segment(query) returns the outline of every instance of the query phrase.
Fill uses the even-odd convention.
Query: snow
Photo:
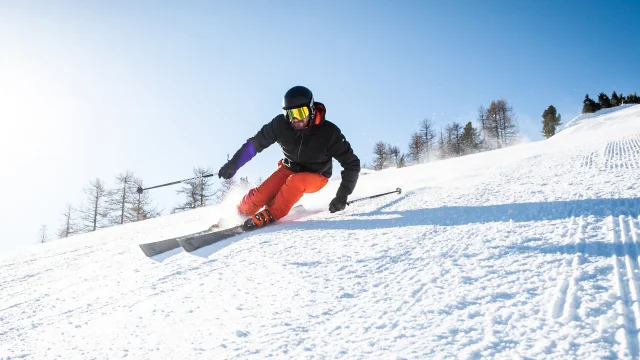
[[[371,173],[361,177],[353,199],[402,187],[402,193],[359,202],[334,215],[324,210],[339,185],[333,180],[323,191],[305,196],[302,202],[310,212],[282,220],[279,224],[189,253],[178,249],[147,259],[137,245],[201,230],[229,213],[240,194],[235,194],[221,205],[107,229],[0,255],[0,359],[110,359],[127,357],[137,359],[302,359],[577,358],[638,358],[640,351],[640,273],[638,241],[640,234],[640,106],[629,106],[577,118],[549,140],[423,165]]]

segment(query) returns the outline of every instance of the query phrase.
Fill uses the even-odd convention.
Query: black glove
[[[347,204],[347,200],[345,197],[337,196],[330,202],[329,207],[329,211],[332,213],[344,210]]]
[[[233,161],[228,161],[226,164],[221,167],[218,174],[219,178],[228,179],[232,178],[238,170],[236,165]]]

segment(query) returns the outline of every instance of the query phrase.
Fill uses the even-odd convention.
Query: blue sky
[[[340,1],[309,2],[291,1],[196,1],[174,2],[148,1],[40,1],[0,1],[0,197],[5,202],[0,213],[0,250],[35,243],[40,223],[48,225],[51,233],[60,226],[64,204],[80,205],[84,185],[98,176],[111,185],[115,174],[130,169],[151,185],[189,177],[194,166],[208,166],[216,170],[243,142],[280,111],[281,95],[293,85],[306,85],[327,108],[327,118],[340,126],[362,161],[370,163],[373,143],[381,140],[406,148],[410,136],[422,119],[429,116],[441,127],[454,120],[463,123],[475,119],[478,107],[504,96],[518,113],[520,130],[532,141],[540,141],[540,115],[549,104],[556,106],[566,122],[579,113],[584,94],[640,91],[638,24],[640,17],[640,1],[585,2],[581,1]],[[238,174],[252,180],[270,175],[280,154],[276,145],[251,160]],[[155,190],[153,195],[165,213],[179,201],[174,188]]]

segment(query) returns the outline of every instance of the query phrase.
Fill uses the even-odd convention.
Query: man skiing
[[[236,207],[241,215],[252,216],[244,222],[243,228],[250,229],[263,226],[287,215],[294,204],[298,202],[304,193],[314,193],[323,188],[332,174],[332,158],[336,159],[343,167],[341,183],[334,198],[329,205],[330,212],[342,211],[346,206],[347,198],[354,190],[360,170],[360,161],[337,126],[325,119],[326,107],[322,103],[314,102],[312,92],[304,86],[295,86],[285,93],[282,106],[283,114],[278,115],[262,127],[255,136],[247,140],[228,162],[221,167],[218,174],[220,178],[229,179],[233,177],[238,169],[263,150],[276,142],[281,146],[284,156],[278,163],[278,169],[257,187],[250,190]]]

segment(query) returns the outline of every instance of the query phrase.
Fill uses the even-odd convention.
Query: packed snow
[[[308,212],[283,219],[277,224],[189,253],[177,249],[148,259],[137,245],[206,229],[220,218],[228,216],[240,194],[235,194],[222,204],[39,245],[0,256],[0,359],[245,359],[283,359],[594,358],[639,358],[640,274],[638,240],[640,233],[640,106],[627,106],[575,120],[552,139],[454,159],[399,169],[391,169],[362,176],[350,200],[401,187],[404,192],[357,203],[334,215],[325,210],[339,183],[333,180],[323,191],[302,198]]]

